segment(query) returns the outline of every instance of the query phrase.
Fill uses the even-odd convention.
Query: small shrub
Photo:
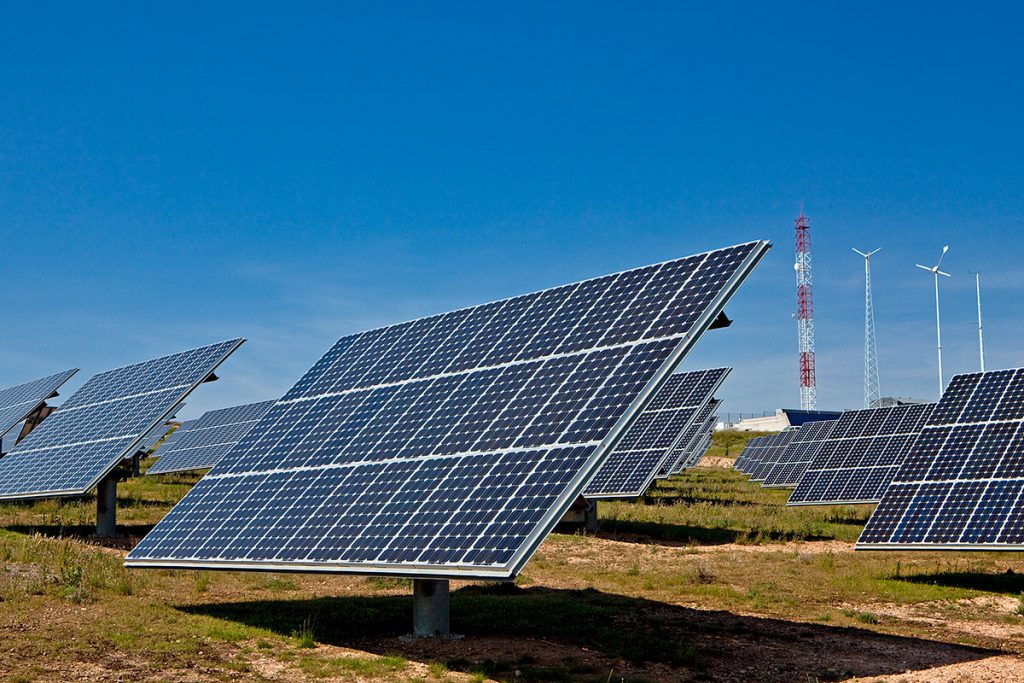
[[[862,623],[869,624],[879,624],[879,618],[875,615],[871,613],[867,612],[862,612],[857,614],[856,619]]]
[[[294,630],[291,635],[297,642],[298,648],[311,649],[316,647],[314,631],[314,621],[311,617],[307,617],[299,628]]]

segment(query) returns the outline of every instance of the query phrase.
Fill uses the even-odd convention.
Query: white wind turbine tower
[[[940,399],[943,392],[944,386],[942,367],[941,340],[941,330],[939,310],[939,275],[950,277],[949,274],[940,270],[941,262],[949,249],[948,245],[944,246],[938,262],[932,267],[928,267],[918,264],[914,265],[933,274],[935,283],[936,320],[937,338],[938,367],[939,393]]]
[[[877,403],[880,398],[880,391],[879,372],[877,358],[877,349],[870,267],[870,257],[878,252],[880,248],[866,253],[853,248],[853,251],[863,257],[865,262],[865,332],[864,365],[864,408],[870,408]]]
[[[985,372],[985,360],[983,334],[982,315],[980,280],[980,271],[968,271],[976,276],[977,300],[978,332],[979,339],[980,365],[981,372]]]

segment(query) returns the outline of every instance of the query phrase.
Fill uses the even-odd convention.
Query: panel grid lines
[[[752,243],[345,337],[335,344],[144,540],[128,557],[129,566],[214,566],[425,575],[508,576],[518,569],[599,465],[632,416],[706,327],[768,248],[767,243]]]

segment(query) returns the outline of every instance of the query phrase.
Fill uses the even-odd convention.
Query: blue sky
[[[5,322],[0,340],[0,384],[8,385],[75,365],[83,369],[72,388],[97,371],[240,335],[250,340],[221,371],[222,380],[197,391],[185,413],[280,396],[339,336],[358,330],[762,237],[777,245],[728,310],[736,324],[706,336],[684,367],[730,364],[735,370],[722,393],[731,411],[762,411],[798,403],[792,225],[802,201],[813,225],[820,407],[858,407],[862,399],[863,264],[849,247],[884,249],[873,261],[883,394],[932,398],[936,393],[932,283],[913,263],[931,263],[949,242],[942,307],[946,374],[978,367],[972,269],[983,270],[989,367],[1024,366],[1024,271],[1017,259],[1024,253],[1021,12],[1009,4],[976,11],[962,5],[854,5],[583,3],[228,4],[105,3],[90,7],[36,3],[6,6],[0,15],[0,257]]]

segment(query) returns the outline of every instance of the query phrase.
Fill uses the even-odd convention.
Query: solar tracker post
[[[116,535],[116,497],[118,477],[115,471],[99,482],[97,489],[97,504],[96,537],[112,537]]]
[[[414,602],[413,609],[413,638],[434,638],[449,639],[453,637],[450,631],[450,589],[448,580],[424,579],[413,579]]]

